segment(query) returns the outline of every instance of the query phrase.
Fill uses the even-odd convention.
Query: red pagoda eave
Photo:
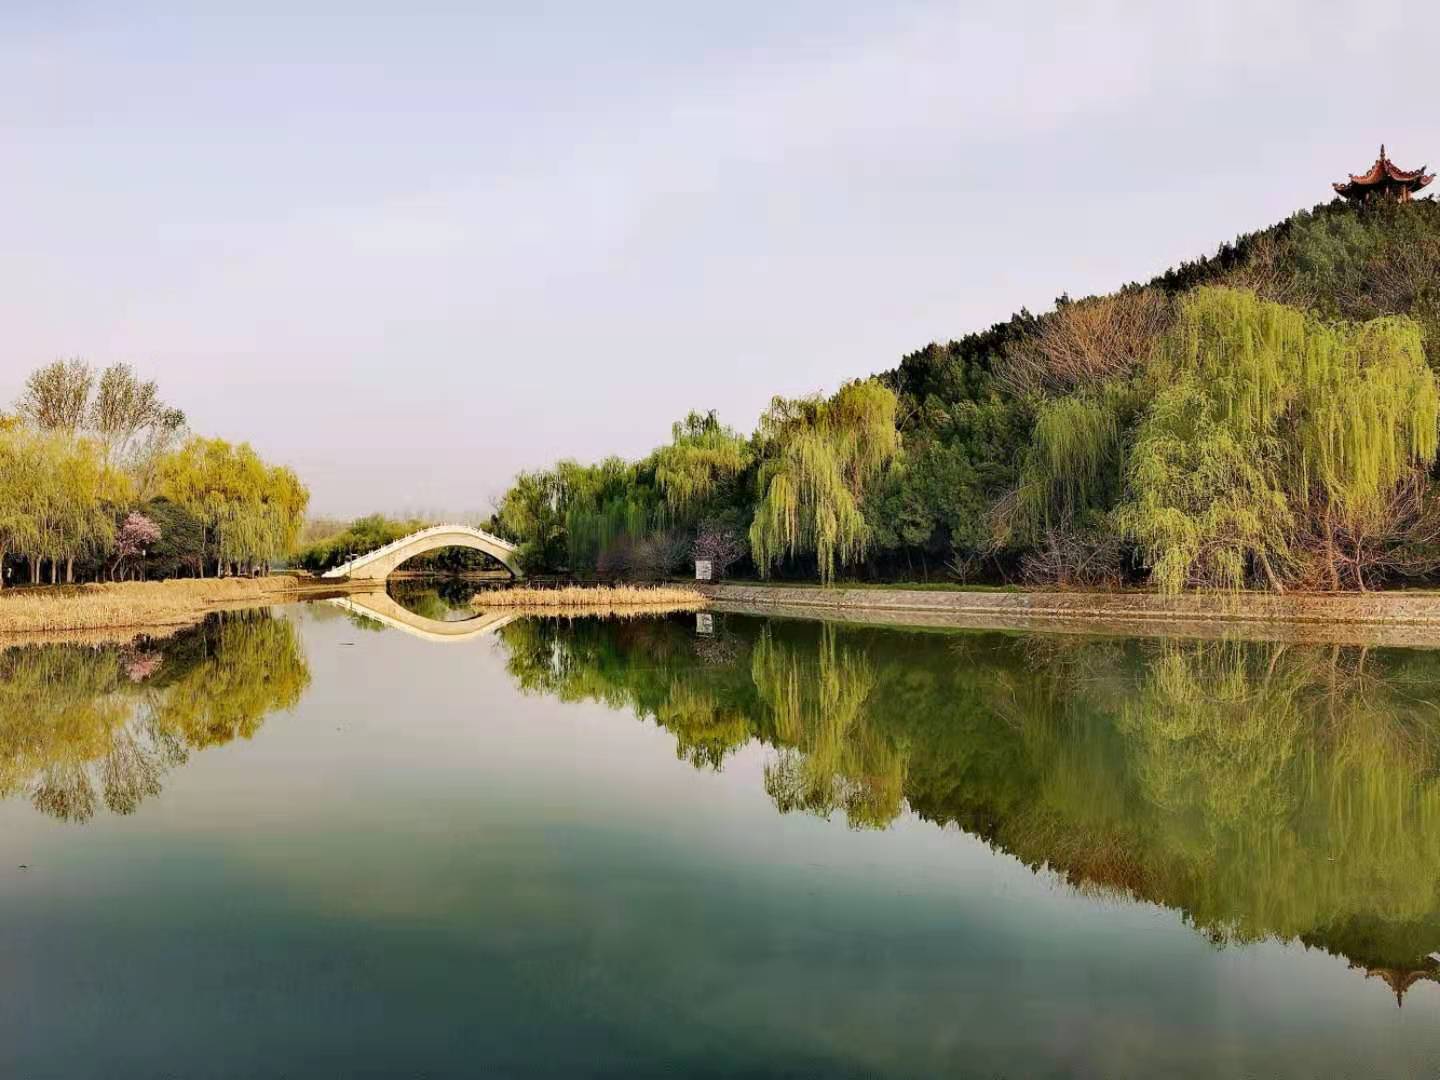
[[[1403,198],[1408,198],[1410,194],[1425,187],[1435,179],[1434,174],[1426,173],[1424,166],[1415,170],[1402,170],[1389,160],[1382,144],[1379,157],[1368,171],[1362,174],[1350,174],[1348,182],[1332,184],[1337,193],[1347,198],[1358,198],[1377,191],[1395,191]]]

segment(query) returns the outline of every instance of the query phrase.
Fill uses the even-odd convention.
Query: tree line
[[[84,361],[64,359],[32,372],[11,414],[0,414],[0,585],[26,580],[32,584],[264,572],[295,549],[308,503],[308,490],[291,469],[266,463],[250,446],[190,433],[183,413],[162,400],[155,382],[140,379],[128,365],[116,364],[98,374]]]
[[[1083,586],[1148,585],[1163,589],[1361,590],[1432,577],[1440,566],[1440,511],[1435,497],[1440,356],[1440,206],[1430,200],[1352,205],[1338,200],[1222,246],[1216,254],[1105,296],[1058,300],[1054,310],[1038,316],[1024,311],[988,330],[910,353],[891,371],[847,384],[829,397],[776,398],[748,436],[699,411],[674,425],[670,442],[638,461],[574,462],[521,473],[500,501],[491,527],[520,545],[529,568],[641,575],[672,573],[698,554],[763,577],[909,579],[940,575],[961,580]]]

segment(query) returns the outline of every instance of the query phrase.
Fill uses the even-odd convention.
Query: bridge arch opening
[[[394,566],[391,573],[428,573],[450,575],[495,573],[513,577],[513,573],[505,562],[492,553],[476,547],[458,544],[434,548],[411,555]]]

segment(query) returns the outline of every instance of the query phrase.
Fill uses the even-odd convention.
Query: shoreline
[[[345,595],[359,590],[356,584],[282,575],[257,578],[189,578],[150,582],[93,583],[73,586],[49,586],[0,591],[0,647],[78,639],[93,643],[124,644],[140,636],[165,636],[198,623],[212,612],[261,607]]]
[[[866,625],[942,629],[1048,631],[1057,633],[1252,639],[1302,643],[1440,648],[1440,592],[1290,595],[1191,593],[1174,596],[1134,592],[1005,592],[827,588],[714,584],[697,586],[717,612],[816,619]]]
[[[1267,640],[1295,643],[1440,648],[1440,591],[1336,594],[1189,593],[1173,596],[1142,592],[1028,592],[686,583],[714,612],[826,620],[862,625],[944,630],[1042,631],[1067,634]],[[211,612],[289,604],[375,591],[375,583],[279,575],[262,578],[181,579],[16,589],[0,592],[0,647],[58,640],[124,644],[140,636],[164,637],[202,621]]]

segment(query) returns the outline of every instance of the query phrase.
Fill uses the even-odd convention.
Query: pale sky
[[[0,404],[13,400],[27,371],[61,355],[135,364],[203,433],[250,440],[266,457],[294,465],[311,486],[316,513],[485,511],[515,471],[569,456],[640,455],[667,438],[670,422],[697,407],[748,431],[772,394],[803,394],[893,366],[905,352],[1031,309],[1142,278],[1329,197],[1331,181],[1369,166],[1382,139],[1402,167],[1440,163],[1433,57],[1440,13],[1423,3],[998,4],[745,0],[710,5],[626,2],[173,4],[0,0]]]

